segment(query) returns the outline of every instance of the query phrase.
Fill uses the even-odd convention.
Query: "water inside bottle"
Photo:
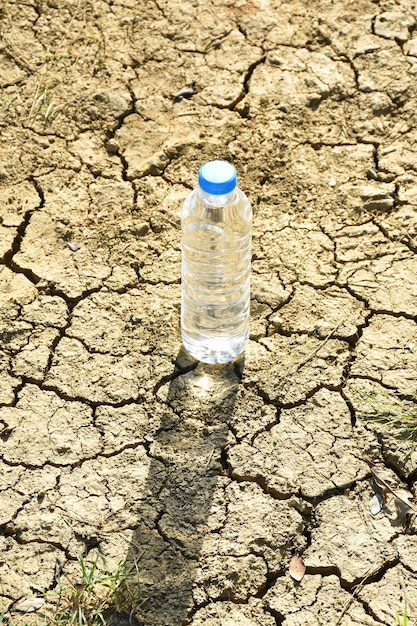
[[[243,194],[237,197],[237,202],[225,207],[199,207],[183,219],[182,305],[182,317],[181,321],[183,342],[186,349],[195,358],[206,363],[222,363],[231,361],[242,353],[248,340],[249,331],[251,223],[247,218],[251,207]],[[239,207],[238,202],[249,205]]]

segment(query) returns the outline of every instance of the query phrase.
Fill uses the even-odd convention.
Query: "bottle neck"
[[[237,189],[236,186],[233,190],[226,194],[209,194],[199,187],[199,194],[201,199],[204,203],[214,207],[218,206],[221,207],[230,204],[234,201],[236,194]]]

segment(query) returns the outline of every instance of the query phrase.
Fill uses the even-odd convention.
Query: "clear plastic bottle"
[[[202,166],[199,173],[198,187],[191,192],[185,201],[182,214],[182,286],[181,329],[184,346],[190,355],[204,363],[227,363],[238,357],[244,350],[249,338],[250,281],[252,223],[252,210],[248,198],[237,186],[236,169],[227,161],[211,161]]]

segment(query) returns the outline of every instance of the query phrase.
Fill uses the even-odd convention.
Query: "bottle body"
[[[194,358],[207,363],[226,363],[238,357],[244,350],[249,338],[250,283],[252,211],[249,201],[243,192],[237,187],[228,193],[219,195],[206,193],[199,187],[189,195],[184,204],[182,216],[182,284],[181,329],[184,347]]]

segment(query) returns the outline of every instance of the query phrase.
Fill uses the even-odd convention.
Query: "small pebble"
[[[304,576],[306,571],[306,567],[302,558],[302,557],[297,554],[294,554],[290,561],[289,566],[289,572],[292,578],[298,582],[300,582]]]
[[[367,175],[368,179],[379,180],[379,176],[375,169],[371,168],[370,167],[367,171]]]
[[[380,494],[376,493],[371,498],[369,504],[369,509],[372,516],[376,516],[381,510],[383,505],[383,500]]]
[[[73,242],[69,242],[68,245],[69,249],[74,252],[79,250],[81,249],[81,245],[79,243]]]
[[[336,180],[333,178],[332,177],[329,181],[329,186],[331,187],[335,187],[336,185]]]
[[[120,146],[118,142],[113,138],[108,140],[105,146],[108,153],[111,154],[115,154],[119,152],[120,148]]]
[[[194,83],[192,84],[184,87],[174,94],[174,102],[177,102],[183,99],[190,99],[196,92],[195,85]]]

